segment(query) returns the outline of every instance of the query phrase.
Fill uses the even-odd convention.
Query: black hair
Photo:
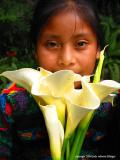
[[[103,43],[103,36],[100,24],[100,21],[98,16],[96,10],[95,6],[93,2],[89,0],[38,0],[34,13],[33,18],[31,29],[31,31],[32,43],[36,46],[38,38],[39,37],[41,32],[43,28],[47,23],[50,18],[57,13],[62,10],[69,9],[74,9],[78,15],[86,21],[91,27],[96,35],[99,47],[102,48],[104,44]]]

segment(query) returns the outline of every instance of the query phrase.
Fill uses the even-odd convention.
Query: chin
[[[74,88],[76,89],[80,89],[81,87],[81,83],[82,82],[78,81],[74,83]]]

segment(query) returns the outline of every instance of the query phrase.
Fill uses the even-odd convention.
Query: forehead
[[[65,36],[70,37],[74,35],[78,36],[76,35],[80,34],[78,35],[83,34],[85,35],[85,34],[93,36],[95,36],[95,34],[93,30],[89,24],[80,16],[74,11],[63,11],[55,15],[50,18],[47,24],[43,29],[42,34],[46,35],[46,36],[51,34]]]

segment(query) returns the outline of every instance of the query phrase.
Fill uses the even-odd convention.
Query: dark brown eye
[[[47,41],[46,46],[48,48],[56,48],[60,47],[60,43],[55,41]]]
[[[76,48],[81,48],[86,46],[87,44],[87,42],[85,41],[80,41],[76,42],[76,46],[75,44]]]

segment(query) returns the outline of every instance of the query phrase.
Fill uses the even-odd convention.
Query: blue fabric
[[[1,94],[0,97],[0,105],[1,107],[0,108],[3,113],[5,113],[5,108],[7,95],[5,94]]]

